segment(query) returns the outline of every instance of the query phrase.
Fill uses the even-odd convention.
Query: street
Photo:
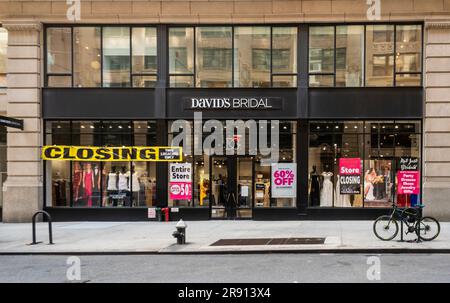
[[[93,283],[116,282],[128,282],[185,283],[194,282],[239,283],[250,282],[254,283],[273,282],[297,283],[308,282],[357,282],[450,282],[450,254],[397,254],[375,255],[349,254],[245,254],[241,255],[110,255],[80,256],[80,269],[81,279],[77,281],[68,281],[67,270],[73,267],[73,263],[66,264],[69,256],[29,255],[0,255],[0,282],[86,282]],[[379,257],[379,281],[371,268],[378,262],[372,256]],[[69,276],[73,276],[73,271],[69,270]]]

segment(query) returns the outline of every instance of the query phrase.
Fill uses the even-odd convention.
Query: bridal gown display
[[[324,172],[321,174],[323,177],[323,181],[322,188],[320,194],[320,206],[323,207],[331,207],[332,205],[333,191],[333,184],[331,180],[333,173],[329,172]]]
[[[365,200],[371,201],[375,200],[374,191],[374,187],[372,183],[371,182],[367,182],[365,185],[365,188],[369,188],[365,197]]]
[[[337,179],[335,193],[335,206],[338,207],[351,207],[350,200],[350,196],[347,194],[341,194],[340,191],[340,182],[339,175],[337,175]]]

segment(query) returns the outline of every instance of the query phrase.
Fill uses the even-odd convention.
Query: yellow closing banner
[[[49,146],[43,146],[42,151],[42,159],[47,160],[80,161],[134,161],[173,162],[182,160],[182,147],[165,147],[161,146],[153,147],[138,146],[128,147],[102,147],[80,146],[70,146],[53,145]]]

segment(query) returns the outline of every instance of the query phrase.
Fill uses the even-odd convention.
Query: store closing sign
[[[339,158],[339,174],[340,190],[340,194],[361,194],[361,158]]]
[[[420,190],[420,173],[417,171],[399,171],[397,174],[397,179],[398,183],[397,188],[398,194],[414,194],[418,195]]]
[[[192,197],[192,188],[191,190],[192,182],[191,184],[192,178],[192,167],[190,163],[171,163],[169,167],[170,174],[169,179],[169,187],[170,199],[175,200],[190,200]]]
[[[297,182],[296,175],[296,163],[278,163],[276,164],[272,164],[271,183],[271,188],[272,198],[296,198],[296,186]]]

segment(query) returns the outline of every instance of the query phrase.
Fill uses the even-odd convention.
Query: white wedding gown
[[[335,207],[351,207],[349,195],[340,193],[340,186],[339,175],[337,175],[337,180],[335,192]]]
[[[334,174],[330,172],[323,172],[322,175],[324,179],[322,186],[322,189],[320,193],[320,206],[323,207],[331,207],[332,205],[333,191],[333,184],[331,180],[331,176]]]
[[[370,201],[375,200],[375,197],[373,193],[374,189],[374,187],[372,183],[371,182],[367,182],[365,186],[365,189],[368,185],[369,187],[369,189],[365,197],[365,201],[366,200]]]

